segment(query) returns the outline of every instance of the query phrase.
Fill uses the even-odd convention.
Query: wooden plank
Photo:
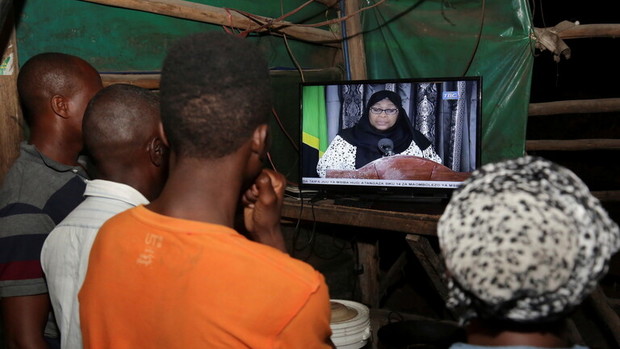
[[[592,191],[591,194],[603,202],[616,202],[620,201],[620,190],[608,190],[606,191]]]
[[[407,263],[407,254],[404,250],[380,280],[379,289],[379,301],[385,297],[390,287],[402,279],[402,274],[404,273],[404,269]]]
[[[339,205],[334,204],[333,200],[323,200],[313,203],[286,197],[282,209],[282,216],[284,220],[300,220],[378,229],[382,230],[421,234],[435,236],[437,223],[440,215],[405,212],[385,211]],[[362,302],[372,307],[379,306],[381,295],[377,249],[376,242],[368,242],[361,241],[357,242],[359,260],[363,267],[363,272],[359,277],[360,287],[362,295]]]
[[[576,151],[587,150],[620,149],[620,139],[579,139],[575,140],[526,140],[526,151]]]
[[[406,240],[409,245],[427,273],[438,293],[444,301],[448,299],[448,290],[442,278],[445,272],[445,269],[443,263],[426,238],[421,236],[410,234],[406,236]]]
[[[133,74],[129,73],[127,74],[101,74],[101,76],[104,86],[108,86],[114,84],[127,84],[134,85],[148,89],[159,89],[160,80],[161,74]]]
[[[609,333],[612,334],[616,344],[616,347],[620,347],[620,318],[618,314],[611,307],[607,300],[607,298],[600,286],[598,286],[591,295],[589,299],[592,306],[595,312],[599,317],[602,321],[600,322],[605,325],[609,329]]]
[[[562,39],[592,38],[600,37],[604,37],[615,38],[620,37],[620,24],[580,24],[563,30],[556,34]]]
[[[585,343],[581,335],[577,326],[572,318],[570,318],[566,320],[567,327],[568,337],[571,343],[577,343],[581,344]]]
[[[435,289],[444,302],[448,300],[448,288],[444,281],[445,268],[442,260],[434,250],[430,244],[427,237],[411,234],[406,235],[406,241],[412,250],[430,279]],[[453,318],[457,318],[456,314],[451,309],[447,309]]]
[[[233,28],[246,29],[258,28],[260,25],[256,21],[245,16],[232,9],[223,8],[181,0],[81,0],[88,2],[142,11],[180,18],[220,25]],[[262,23],[270,23],[268,27],[258,30],[262,31],[278,32],[299,40],[339,47],[340,36],[330,31],[306,26],[297,26],[291,22],[281,21],[276,21],[272,18],[253,15],[253,18]]]
[[[339,205],[335,205],[332,200],[325,200],[312,204],[306,201],[302,204],[300,200],[289,198],[285,198],[282,209],[282,217],[287,219],[312,221],[369,228],[388,230],[401,232],[435,236],[436,234],[437,222],[440,215],[436,214],[430,214],[406,212],[385,211],[354,207],[350,207]]]
[[[363,267],[363,272],[359,276],[362,303],[367,305],[372,308],[376,308],[379,307],[380,294],[379,287],[379,274],[378,251],[376,244],[357,241],[357,244],[359,260]]]
[[[615,112],[620,111],[620,98],[603,98],[599,99],[569,100],[540,103],[533,103],[529,104],[528,112],[528,116],[554,115],[563,114],[588,113],[598,113]]]
[[[19,144],[23,137],[23,120],[16,86],[17,74],[18,74],[17,45],[15,35],[15,31],[11,11],[7,16],[4,26],[0,26],[0,45],[3,68],[0,74],[0,99],[2,106],[0,109],[0,183],[12,163],[19,153]]]
[[[159,89],[161,74],[155,73],[127,72],[125,73],[102,73],[101,76],[104,86],[108,86],[114,84],[119,84],[121,83],[134,85],[153,90]],[[314,69],[304,69],[305,72],[327,71],[332,70],[338,72],[340,72],[339,68],[332,67],[334,68]],[[289,74],[289,72],[280,70],[270,70],[270,76],[275,76]]]
[[[347,19],[345,23],[347,34],[346,41],[348,45],[348,55],[351,75],[351,79],[356,80],[363,80],[367,79],[367,73],[366,60],[363,39],[363,32],[360,17],[360,13],[358,13]],[[360,9],[360,0],[348,0],[344,2],[346,15],[354,13]]]

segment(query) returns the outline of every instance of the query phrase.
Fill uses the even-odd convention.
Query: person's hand
[[[285,245],[280,226],[281,210],[286,184],[286,178],[281,174],[268,169],[264,169],[250,187],[243,195],[241,200],[244,208],[244,224],[250,238],[255,241],[271,246],[286,252]]]

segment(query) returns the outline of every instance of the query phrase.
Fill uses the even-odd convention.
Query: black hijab
[[[339,134],[345,141],[357,147],[356,162],[354,167],[359,168],[383,156],[383,154],[378,147],[379,140],[383,138],[388,138],[392,140],[394,144],[394,153],[397,154],[402,152],[407,149],[414,139],[421,151],[429,147],[431,143],[422,133],[413,128],[405,110],[403,109],[401,97],[397,93],[387,90],[383,90],[373,94],[368,101],[361,118],[355,126],[347,129],[342,130]],[[371,125],[369,118],[369,111],[372,106],[378,102],[386,98],[396,105],[399,111],[396,122],[390,129],[383,131],[377,129]]]

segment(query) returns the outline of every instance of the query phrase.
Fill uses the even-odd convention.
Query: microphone
[[[378,145],[379,150],[384,154],[384,158],[386,156],[390,156],[394,155],[393,150],[394,145],[392,140],[388,138],[383,138],[379,140]]]

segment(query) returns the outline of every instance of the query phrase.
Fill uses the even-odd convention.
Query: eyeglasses
[[[382,113],[383,112],[385,112],[386,115],[391,116],[396,115],[398,111],[399,110],[395,108],[387,109],[383,109],[375,107],[372,107],[369,109],[371,113],[378,115]]]

